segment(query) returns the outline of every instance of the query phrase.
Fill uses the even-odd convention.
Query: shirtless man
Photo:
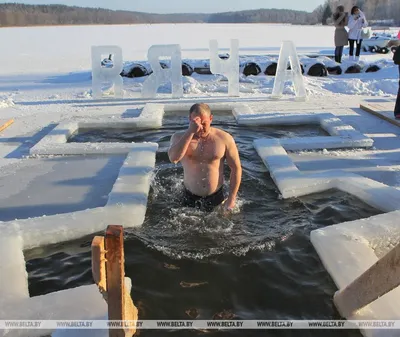
[[[173,135],[171,139],[171,145],[168,153],[170,161],[174,163],[181,162],[184,170],[184,181],[185,193],[184,202],[185,206],[196,207],[207,211],[211,211],[215,207],[224,202],[224,206],[225,210],[232,210],[235,205],[237,195],[241,181],[242,170],[237,147],[232,136],[226,132],[218,128],[210,127],[213,118],[208,104],[195,104],[190,108],[189,119],[190,123],[188,129],[183,132],[178,132]],[[224,177],[224,162],[225,158],[230,169],[230,186],[228,198],[225,200],[223,189]]]

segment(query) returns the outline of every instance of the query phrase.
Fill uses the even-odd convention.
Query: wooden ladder
[[[118,321],[122,323],[121,328],[117,328],[109,329],[109,337],[132,337],[136,332],[136,323],[138,319],[138,310],[134,305],[130,294],[125,285],[124,254],[124,248],[123,227],[116,225],[109,225],[106,230],[105,237],[101,236],[94,237],[91,247],[92,255],[92,272],[94,280],[108,305],[108,320],[113,321]]]

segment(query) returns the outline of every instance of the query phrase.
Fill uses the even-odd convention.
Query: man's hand
[[[223,208],[224,206],[224,211],[228,212],[232,212],[235,206],[235,200],[233,200],[229,198],[224,202]]]
[[[188,128],[191,133],[198,133],[202,131],[203,130],[203,126],[202,126],[200,117],[195,117],[194,119],[190,121],[189,128]]]
[[[217,212],[224,216],[228,216],[232,214],[235,204],[235,202],[233,202],[229,201],[229,198],[228,198],[224,200],[216,209]]]

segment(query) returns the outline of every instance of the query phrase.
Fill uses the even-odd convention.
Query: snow
[[[0,108],[3,108],[10,107],[14,106],[14,103],[11,97],[1,96],[0,97]]]
[[[45,295],[32,297],[27,300],[7,304],[0,307],[0,314],[2,319],[17,320],[45,320],[49,319],[56,320],[79,320],[83,317],[88,320],[98,319],[107,315],[107,305],[99,291],[96,285],[88,285],[51,293]],[[1,336],[14,337],[23,337],[44,336],[52,334],[52,329],[24,329],[18,330],[14,329],[0,331]],[[70,330],[73,336],[74,330]]]
[[[2,252],[6,252],[7,255],[2,256],[3,261],[0,265],[0,272],[3,277],[0,277],[0,296],[3,302],[7,302],[25,300],[29,298],[27,274],[25,267],[25,261],[23,251],[23,242],[21,236],[9,235],[3,232],[0,238],[0,243],[2,247]],[[7,277],[3,276],[7,275]]]
[[[91,46],[114,45],[122,47],[124,60],[147,60],[147,51],[153,45],[175,44],[180,43],[184,58],[209,58],[209,41],[213,39],[218,40],[221,48],[228,50],[231,39],[239,39],[242,52],[254,54],[270,51],[278,52],[282,40],[292,40],[296,36],[295,42],[302,52],[314,51],[321,49],[332,48],[334,27],[318,27],[285,25],[207,24],[190,25],[186,24],[158,24],[154,25],[84,26],[1,28],[0,33],[0,41],[7,41],[7,52],[0,56],[0,74],[59,72],[67,72],[91,69]]]
[[[391,54],[362,53],[363,72],[372,63],[382,68],[374,73],[331,75],[324,77],[303,76],[307,98],[305,102],[296,101],[293,82],[285,83],[282,99],[271,99],[274,77],[263,75],[239,77],[239,97],[229,97],[229,83],[225,75],[197,75],[183,78],[183,98],[171,98],[172,87],[171,83],[160,86],[156,97],[149,100],[143,98],[141,92],[146,78],[123,78],[123,98],[113,97],[113,87],[105,87],[107,97],[100,99],[93,98],[91,68],[91,46],[121,46],[124,64],[146,61],[149,46],[160,44],[180,44],[183,58],[195,63],[209,58],[209,40],[217,40],[220,51],[229,51],[230,39],[239,39],[239,53],[243,62],[256,61],[264,67],[277,59],[282,41],[289,40],[295,43],[300,59],[306,70],[317,62],[334,65],[327,56],[333,53],[333,27],[253,24],[217,25],[145,25],[0,28],[0,40],[5,41],[7,52],[0,53],[0,119],[14,118],[15,122],[0,133],[0,207],[8,212],[2,212],[0,254],[9,258],[0,259],[0,289],[9,289],[10,293],[0,295],[1,317],[20,318],[49,318],[52,312],[63,318],[99,318],[105,315],[105,303],[94,286],[82,287],[29,299],[22,249],[73,239],[105,229],[108,224],[117,223],[128,227],[141,225],[145,216],[147,195],[158,144],[93,145],[66,143],[68,136],[81,127],[121,127],[160,126],[164,115],[183,115],[194,102],[206,102],[215,110],[233,114],[239,123],[296,124],[312,123],[321,125],[332,136],[309,139],[260,140],[255,145],[284,198],[336,188],[355,195],[386,213],[354,224],[339,224],[340,235],[331,226],[313,233],[311,238],[324,264],[340,289],[396,243],[400,238],[397,231],[384,231],[394,227],[398,217],[400,186],[400,129],[360,109],[361,101],[368,98],[394,100],[398,87],[398,69],[391,60]],[[380,299],[379,310],[372,305],[368,312],[357,318],[382,317],[387,313],[393,313],[390,301],[393,291]],[[309,57],[313,53],[320,53],[326,56]],[[345,61],[341,68],[346,69],[351,63]],[[101,179],[105,185],[94,187]],[[94,199],[82,197],[97,194]],[[382,335],[382,330],[376,330],[376,336]],[[338,266],[338,260],[346,262]]]

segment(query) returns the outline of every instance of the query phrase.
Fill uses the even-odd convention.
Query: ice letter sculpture
[[[153,72],[143,84],[142,95],[143,98],[155,98],[157,93],[158,87],[163,83],[171,81],[172,85],[172,98],[178,98],[183,97],[182,68],[181,53],[180,45],[152,45],[148,51],[148,60]],[[171,64],[169,68],[163,69],[160,64],[160,57],[171,57]]]
[[[218,44],[217,40],[210,40],[210,69],[213,74],[221,74],[225,75],[228,79],[228,96],[239,96],[239,41],[236,39],[231,40],[230,54],[229,58],[224,60],[219,58],[218,51]]]
[[[93,98],[102,98],[102,83],[107,82],[113,83],[114,87],[114,97],[118,98],[123,96],[123,80],[120,74],[123,68],[122,48],[115,46],[92,46],[92,93]],[[102,65],[102,55],[113,55],[112,61],[112,66]]]
[[[298,100],[305,100],[306,96],[305,85],[304,85],[302,72],[299,60],[294,43],[291,41],[283,41],[281,46],[277,69],[272,94],[272,98],[278,98],[282,97],[285,81],[292,81],[294,85],[296,98]],[[291,69],[287,71],[288,62],[290,62]]]

